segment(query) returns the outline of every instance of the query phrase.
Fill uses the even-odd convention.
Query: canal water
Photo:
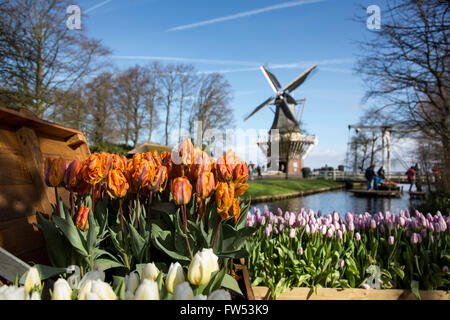
[[[316,213],[319,209],[324,214],[336,211],[343,215],[352,210],[357,214],[364,214],[366,211],[372,214],[389,211],[394,214],[399,214],[400,210],[409,210],[419,204],[420,200],[414,199],[410,199],[408,192],[403,192],[400,198],[374,197],[364,197],[356,196],[351,192],[344,190],[337,190],[328,192],[315,194],[302,197],[292,198],[279,200],[263,203],[257,203],[251,206],[263,209],[266,204],[271,212],[276,212],[279,207],[284,211],[298,212],[302,207],[306,210],[312,209]],[[399,187],[403,186],[403,190],[408,190],[410,185],[400,184]]]

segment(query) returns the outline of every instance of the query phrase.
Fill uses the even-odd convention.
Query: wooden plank
[[[30,183],[31,184],[4,185],[0,185],[0,222],[13,219],[29,216],[35,214],[36,210],[42,211],[40,208],[40,199],[41,195],[37,193],[34,185]]]
[[[31,184],[32,182],[30,174],[26,168],[24,160],[22,156],[15,153],[0,153],[0,185],[10,185]]]
[[[410,290],[390,289],[381,290],[369,289],[345,289],[323,288],[318,288],[317,295],[312,288],[291,288],[279,295],[278,300],[416,300],[414,295]],[[431,291],[420,291],[421,300],[450,300],[450,292],[441,290],[433,290]],[[269,288],[265,287],[253,287],[253,291],[255,295],[255,300],[262,300],[267,299],[270,295]]]
[[[31,113],[26,110],[15,110],[3,107],[0,107],[0,123],[11,127],[15,129],[25,126],[29,127],[35,130],[35,132],[47,134],[61,139],[66,139],[70,137],[75,134],[81,133],[80,131],[52,123],[38,118]]]
[[[17,256],[18,256],[28,251],[38,249],[43,246],[45,246],[45,241],[42,232],[32,223],[37,223],[36,215],[31,215],[29,216],[0,222],[0,246],[4,248]]]
[[[7,152],[16,151],[16,153],[19,149],[19,145],[14,131],[13,130],[12,132],[10,128],[4,126],[0,126],[0,152]]]
[[[22,127],[16,131],[16,133],[22,151],[22,155],[25,161],[26,166],[31,175],[32,181],[39,196],[38,207],[40,211],[51,214],[52,210],[50,203],[54,200],[53,190],[46,186],[44,175],[44,159],[40,147],[38,138],[33,129],[26,127]]]
[[[53,158],[61,157],[67,159],[67,160],[76,158],[76,151],[67,145],[66,141],[57,139],[51,137],[43,136],[38,136],[40,149],[45,158],[48,157],[55,157]]]
[[[30,266],[10,253],[4,249],[0,247],[0,276],[12,282],[15,280],[17,274],[21,275],[29,270]]]

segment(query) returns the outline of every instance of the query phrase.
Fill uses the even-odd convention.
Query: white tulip
[[[72,290],[69,284],[65,279],[61,278],[55,282],[53,289],[52,300],[72,300],[71,295],[72,297]]]
[[[193,300],[194,298],[194,296],[193,291],[188,282],[184,282],[179,284],[175,287],[173,294],[173,300]]]
[[[91,293],[95,293],[100,299],[101,300],[117,300],[117,297],[112,288],[109,284],[103,281],[99,280],[93,280],[92,282],[92,286],[90,291]]]
[[[105,281],[105,275],[104,271],[98,270],[92,270],[94,271],[90,271],[85,274],[79,283],[78,288],[80,289],[84,284],[85,283],[90,280],[98,280]]]
[[[31,267],[28,272],[26,277],[24,286],[27,293],[30,293],[34,288],[36,285],[40,290],[41,288],[41,280],[39,275],[39,271],[34,267]]]
[[[207,300],[207,296],[200,294],[196,296],[194,296],[193,300]]]
[[[89,292],[87,292],[85,298],[85,300],[101,300],[99,296],[95,293]]]
[[[125,300],[134,300],[134,294],[130,291],[126,291],[124,296]]]
[[[71,274],[73,272],[74,274],[67,278],[67,281],[71,289],[75,289],[79,288],[79,284],[81,279],[81,272],[80,267],[75,265],[70,265],[72,266],[67,267],[67,273]]]
[[[86,293],[91,291],[92,283],[93,280],[87,280],[81,283],[80,281],[80,284],[78,292],[78,300],[85,300],[86,298]]]
[[[219,270],[218,259],[218,257],[213,253],[213,249],[209,249],[203,249],[200,254],[208,260],[208,263],[210,267],[210,271],[211,273]]]
[[[0,287],[0,300],[27,300],[28,296],[27,292],[26,292],[24,287],[20,287],[18,288],[14,286],[9,286],[3,285],[5,286]]]
[[[208,296],[208,300],[231,300],[231,296],[230,295],[227,291],[223,289],[220,289],[213,292]]]
[[[134,298],[134,300],[159,300],[159,292],[157,283],[153,280],[145,279],[144,280],[139,286],[136,291]]]
[[[39,293],[35,291],[30,295],[30,296],[29,300],[41,300],[41,297]]]
[[[189,266],[188,273],[188,279],[191,284],[196,285],[204,285],[208,283],[210,279],[211,273],[208,271],[210,270],[207,259],[204,259],[200,253],[196,253],[194,257]]]
[[[142,277],[143,279],[156,280],[158,276],[160,271],[159,270],[155,265],[154,263],[148,263],[144,268],[142,272]]]
[[[129,291],[133,293],[135,292],[140,282],[139,274],[135,271],[126,276],[125,274],[125,291]]]
[[[169,270],[167,274],[165,282],[166,288],[169,293],[173,293],[175,287],[179,284],[185,281],[185,279],[183,269],[179,262],[175,262],[177,263],[171,263]]]

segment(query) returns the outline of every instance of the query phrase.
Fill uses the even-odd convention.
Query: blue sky
[[[336,166],[344,162],[349,134],[348,125],[357,122],[362,112],[361,100],[366,89],[360,77],[353,73],[354,62],[359,51],[355,41],[368,37],[374,32],[367,29],[365,25],[351,20],[356,15],[367,15],[364,9],[373,4],[382,5],[381,1],[323,0],[296,1],[280,0],[213,1],[209,0],[84,0],[79,2],[82,10],[88,17],[82,20],[82,27],[87,29],[89,35],[102,40],[113,52],[110,61],[121,68],[150,62],[152,57],[157,57],[163,62],[180,62],[191,63],[200,71],[221,71],[232,86],[234,97],[231,106],[234,110],[235,121],[233,126],[240,128],[269,129],[274,118],[269,108],[262,109],[245,123],[242,118],[272,94],[272,90],[258,68],[261,64],[268,65],[283,87],[314,63],[318,65],[318,71],[292,94],[296,99],[307,98],[303,118],[307,132],[317,136],[319,142],[305,160],[305,166],[316,168],[325,165]]]

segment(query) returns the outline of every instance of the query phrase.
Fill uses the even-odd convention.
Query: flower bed
[[[450,218],[443,217],[441,213],[424,215],[416,211],[412,217],[408,211],[401,211],[398,216],[389,212],[372,215],[368,213],[362,214],[347,213],[344,219],[337,211],[323,216],[312,211],[290,212],[283,213],[280,208],[275,215],[266,208],[262,213],[258,208],[247,214],[248,226],[256,231],[247,246],[250,254],[249,261],[249,271],[253,286],[265,286],[270,289],[271,297],[277,299],[286,289],[295,287],[322,288],[349,288],[402,289],[411,290],[418,299],[420,295],[419,290],[450,290],[450,275],[448,271],[450,240],[449,230]]]
[[[232,272],[234,260],[246,257],[245,240],[253,231],[246,227],[246,216],[240,212],[248,212],[249,203],[239,199],[247,190],[248,171],[247,164],[239,159],[231,150],[217,159],[210,158],[206,153],[194,147],[190,139],[186,139],[171,152],[136,153],[131,159],[108,153],[93,153],[87,160],[67,162],[63,159],[48,159],[45,171],[45,180],[48,186],[54,187],[57,202],[50,220],[39,214],[38,228],[43,232],[46,241],[48,253],[52,266],[36,266],[42,280],[59,276],[67,280],[70,276],[69,270],[78,268],[80,277],[91,272],[100,271],[106,274],[100,278],[111,286],[117,298],[125,299],[125,283],[133,274],[138,273],[149,263],[154,263],[167,283],[172,265],[179,264],[179,273],[188,272],[188,277],[196,292],[210,294],[212,288],[226,288],[234,296],[244,296]],[[201,259],[196,255],[209,249],[218,260],[219,269],[209,270],[207,259]],[[58,187],[64,187],[70,191],[70,204],[67,208],[58,196]],[[195,264],[196,276],[191,271],[191,263]],[[170,295],[159,294],[161,297],[171,299]]]

